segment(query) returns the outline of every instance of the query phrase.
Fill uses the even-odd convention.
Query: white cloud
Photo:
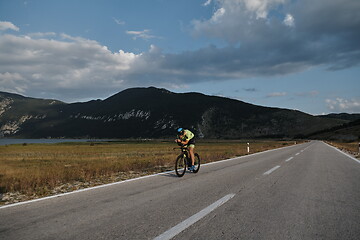
[[[13,73],[5,72],[4,73],[0,73],[0,85],[3,87],[0,87],[0,90],[4,91],[20,93],[21,94],[25,93],[27,88],[26,82],[24,78],[21,74],[17,73]]]
[[[295,25],[295,21],[293,16],[291,14],[287,14],[285,17],[284,21],[283,21],[286,26],[293,27]]]
[[[33,39],[24,36],[4,35],[0,36],[0,90],[22,93],[29,95],[38,95],[39,92],[46,92],[50,95],[53,93],[61,96],[61,99],[67,98],[71,99],[85,94],[98,96],[101,91],[110,92],[114,92],[114,89],[122,87],[123,81],[128,72],[137,58],[141,56],[121,50],[114,53],[108,50],[106,46],[101,45],[95,41],[64,35],[62,36],[66,41],[42,39]]]
[[[195,35],[217,38],[230,44],[220,48],[214,45],[207,46],[196,50],[179,53],[163,53],[159,47],[151,45],[149,50],[139,54],[122,51],[112,52],[105,46],[96,41],[79,37],[55,33],[34,33],[23,36],[0,34],[0,89],[8,91],[10,89],[32,96],[38,95],[39,91],[49,93],[58,93],[61,99],[73,99],[83,95],[98,97],[101,91],[110,94],[127,87],[136,86],[183,86],[189,83],[205,81],[220,81],[262,76],[268,77],[294,73],[316,66],[327,66],[334,70],[360,65],[360,48],[358,39],[360,39],[360,18],[356,17],[360,11],[360,1],[346,0],[341,3],[337,0],[297,1],[275,0],[213,0],[215,11],[208,19],[194,20],[192,24]],[[138,31],[125,32],[134,39],[151,39],[156,38],[149,29]],[[268,97],[285,96],[286,92],[268,94]],[[340,108],[341,104],[332,104],[331,106]],[[315,92],[304,94],[315,96]],[[288,27],[296,22],[296,27]]]
[[[112,19],[114,20],[116,24],[121,25],[125,25],[125,21],[120,20],[115,18]]]
[[[212,0],[207,0],[204,4],[203,2],[203,6],[207,6],[211,4]]]
[[[225,8],[219,8],[214,14],[211,19],[210,21],[214,23],[216,23],[220,22],[222,17],[224,16],[226,12]]]
[[[43,32],[39,32],[35,33],[30,33],[26,36],[37,38],[50,37],[54,37],[58,35],[54,32],[49,32],[41,33]]]
[[[288,0],[217,0],[217,8],[209,20],[194,20],[193,23],[195,35],[202,35],[204,34],[212,37],[216,37],[227,40],[229,42],[233,43],[246,41],[247,38],[251,42],[260,32],[265,31],[263,35],[268,34],[266,20],[270,11],[275,10],[284,4]]]
[[[356,99],[351,99],[338,98],[334,99],[326,99],[326,101],[325,101],[329,110],[333,112],[341,112],[356,113],[360,113],[360,100]]]
[[[256,13],[256,18],[266,18],[270,9],[277,6],[285,3],[287,1],[285,0],[233,0],[228,2],[232,2],[232,4],[241,4],[242,2],[244,3],[247,10]]]
[[[126,31],[127,34],[132,36],[133,40],[135,40],[139,38],[146,40],[154,38],[158,38],[159,37],[150,34],[151,30],[147,29],[140,31]]]
[[[301,71],[304,67],[303,62],[292,62],[288,60],[290,56],[288,51],[285,58],[277,53],[277,49],[266,52],[272,57],[262,54],[262,58],[255,56],[260,47],[243,49],[234,47],[219,48],[212,46],[194,51],[172,54],[164,54],[161,48],[151,45],[148,51],[137,54],[120,50],[116,52],[112,52],[106,47],[96,41],[72,36],[65,34],[56,35],[55,39],[33,38],[26,36],[9,35],[0,35],[0,90],[6,91],[10,90],[30,96],[37,96],[42,92],[48,94],[41,97],[54,98],[66,101],[77,100],[83,96],[104,97],[127,87],[152,85],[166,87],[183,86],[190,83],[209,81],[222,81],[228,79],[238,79],[256,76],[271,76]],[[277,97],[286,96],[285,92],[270,93],[267,97]],[[45,36],[53,34],[35,34],[39,36]]]
[[[327,66],[329,70],[337,70],[360,65],[360,48],[358,43],[360,38],[360,18],[357,17],[360,10],[360,1],[352,0],[345,0],[341,3],[337,0],[319,0],[315,1],[309,0],[298,1],[280,0],[217,0],[216,8],[212,16],[206,19],[192,21],[194,36],[208,37],[226,41],[232,46],[241,46],[235,51],[238,51],[239,62],[246,61],[245,56],[259,63],[269,60],[273,70],[278,69],[280,73],[286,71],[286,66],[296,66],[287,69],[294,72],[322,65]]]
[[[4,21],[0,21],[0,31],[4,31],[10,29],[10,30],[19,31],[19,28],[12,23],[10,22]]]

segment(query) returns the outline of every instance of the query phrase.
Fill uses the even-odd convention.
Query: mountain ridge
[[[73,103],[68,104],[56,100],[29,98],[20,95],[0,92],[0,136],[11,137],[42,138],[46,137],[97,138],[160,138],[174,136],[176,127],[182,127],[192,129],[198,137],[209,138],[256,138],[271,137],[290,138],[306,136],[312,133],[342,125],[350,120],[315,116],[295,110],[259,106],[233,99],[215,96],[210,96],[200,93],[193,92],[185,93],[175,93],[165,89],[150,87],[148,88],[134,88],[126,89],[103,100],[92,100],[87,102]]]

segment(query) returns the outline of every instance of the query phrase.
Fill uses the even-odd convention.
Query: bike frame
[[[185,174],[186,168],[186,167],[190,167],[192,164],[191,159],[189,155],[190,155],[187,145],[180,147],[181,153],[177,158],[176,163],[176,167],[177,165],[177,162],[181,156],[183,158],[185,159],[184,165],[185,164],[183,171],[181,169],[181,173],[180,174],[177,170],[177,167],[175,169],[176,173],[179,177],[181,177]],[[196,173],[199,171],[200,165],[200,156],[196,153],[194,153],[195,161],[197,160],[197,168],[192,172]],[[174,150],[176,149],[178,148],[174,148]]]
[[[189,160],[191,160],[189,156],[189,151],[187,147],[188,146],[182,146],[181,148],[182,154],[183,152],[185,159],[186,157],[187,166],[189,164]]]

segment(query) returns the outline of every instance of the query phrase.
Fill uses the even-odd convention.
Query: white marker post
[[[250,151],[250,147],[248,142],[247,144],[247,152],[249,155]]]
[[[360,156],[360,141],[359,144],[359,149],[358,156]]]

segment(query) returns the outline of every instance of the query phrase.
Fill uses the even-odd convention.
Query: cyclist
[[[188,149],[190,154],[191,162],[191,167],[189,167],[189,170],[192,171],[195,169],[194,163],[195,163],[194,151],[195,145],[195,135],[189,130],[181,128],[180,128],[176,131],[178,131],[178,138],[174,141],[178,143],[178,144],[187,145],[188,145]]]

